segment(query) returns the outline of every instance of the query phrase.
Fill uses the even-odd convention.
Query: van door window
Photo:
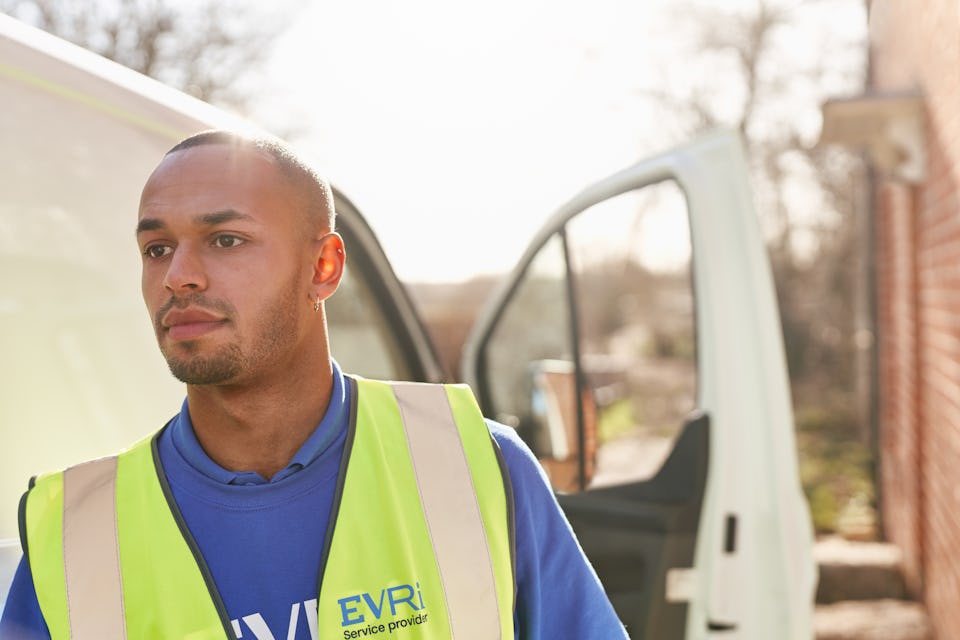
[[[501,312],[482,352],[488,402],[498,420],[515,427],[537,456],[558,493],[641,480],[652,476],[669,454],[688,414],[696,407],[696,345],[689,223],[684,195],[674,182],[662,182],[610,198],[577,214],[542,246],[527,268]]]
[[[652,477],[668,455],[687,415],[695,408],[697,374],[693,284],[691,274],[691,248],[687,206],[682,192],[672,180],[629,192],[594,205],[570,221],[567,232],[576,297],[582,367],[593,402],[587,413],[586,428],[593,429],[586,441],[596,440],[594,473],[588,478],[588,486],[607,486]]]

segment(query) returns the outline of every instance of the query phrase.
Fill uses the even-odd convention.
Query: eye
[[[147,258],[156,259],[161,258],[169,254],[172,250],[170,246],[159,244],[148,245],[143,251],[143,253]]]
[[[232,248],[240,245],[244,243],[244,239],[234,235],[228,234],[220,234],[215,236],[212,242],[213,245],[218,248]]]

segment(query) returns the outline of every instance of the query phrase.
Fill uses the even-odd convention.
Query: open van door
[[[663,640],[679,639],[810,640],[816,575],[811,518],[800,486],[785,356],[772,276],[749,190],[746,162],[738,134],[722,131],[640,163],[583,190],[552,217],[485,310],[466,345],[463,378],[475,388],[485,414],[515,427],[547,469],[559,500],[621,618],[634,639]]]

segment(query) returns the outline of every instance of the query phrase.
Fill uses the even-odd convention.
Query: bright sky
[[[664,52],[683,29],[665,30],[671,0],[487,0],[469,4],[439,0],[311,0],[278,47],[256,117],[270,129],[294,141],[312,155],[326,174],[366,214],[400,277],[411,281],[456,281],[480,273],[508,271],[542,222],[580,188],[661,149],[665,135],[639,90],[656,84],[674,62]],[[713,6],[753,5],[749,0],[713,0]],[[856,0],[846,18],[863,20]]]

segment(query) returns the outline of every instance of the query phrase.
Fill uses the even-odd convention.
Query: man
[[[212,130],[184,140],[165,156],[143,188],[136,236],[143,259],[142,290],[161,350],[173,374],[188,385],[183,409],[157,435],[122,454],[39,478],[21,505],[21,534],[25,548],[0,625],[0,639],[80,637],[301,638],[615,638],[627,636],[565,520],[535,459],[511,429],[483,420],[466,389],[433,385],[391,385],[345,376],[330,355],[323,304],[337,289],[345,263],[345,247],[335,228],[331,189],[282,143]]]

